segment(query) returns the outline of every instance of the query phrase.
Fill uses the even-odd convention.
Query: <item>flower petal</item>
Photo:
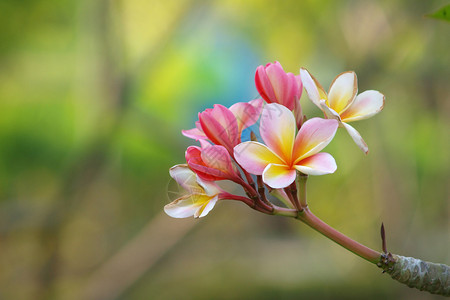
[[[277,62],[274,64],[270,64],[266,67],[265,71],[274,91],[276,99],[271,99],[271,101],[276,100],[277,103],[282,104],[288,106],[282,101],[287,98],[287,96],[291,89],[290,85],[290,80],[280,64]],[[293,98],[291,101],[292,102]]]
[[[214,207],[218,200],[218,196],[216,196],[210,200],[203,205],[195,212],[194,217],[195,218],[200,218],[206,216]]]
[[[261,66],[258,67],[255,76],[255,81],[256,87],[261,96],[265,99],[267,103],[278,103],[286,107],[290,110],[294,110],[294,104],[301,94],[301,85],[299,85],[298,81],[294,74],[285,72],[279,62],[274,62],[266,65],[265,67]]]
[[[279,80],[272,80],[272,84],[274,88],[275,93],[277,96],[278,103],[286,107],[290,110],[293,110],[298,92],[298,87],[297,80],[294,74],[290,73],[285,73],[281,67],[282,74],[275,75],[281,77],[275,77]],[[271,78],[269,72],[268,74],[269,78]]]
[[[292,157],[292,151],[295,137],[296,123],[295,119],[291,111],[286,107],[276,103],[272,103],[265,106],[261,115],[260,130],[261,137],[267,146],[282,159],[283,159],[286,164],[290,164]]]
[[[238,145],[234,148],[234,155],[237,162],[249,173],[257,175],[261,175],[268,164],[273,163],[279,164],[283,164],[283,161],[265,145],[258,142],[245,142]]]
[[[341,120],[340,115],[331,108],[327,106],[325,100],[320,100],[320,107],[324,113],[326,117],[326,118],[331,119],[335,119],[339,121]]]
[[[255,84],[258,92],[264,100],[269,103],[276,102],[276,96],[273,89],[272,85],[266,73],[266,67],[267,67],[272,64],[270,64],[270,63],[265,66],[259,66],[256,71],[255,76]],[[276,64],[280,64],[277,62],[273,63]]]
[[[359,148],[366,154],[368,154],[369,150],[367,145],[357,130],[348,124],[343,122],[342,123],[344,127],[350,135]]]
[[[213,196],[218,194],[223,191],[222,190],[214,181],[206,181],[197,176],[197,181],[200,187],[201,186],[203,189],[205,194],[209,196]]]
[[[190,192],[194,191],[198,193],[201,188],[197,182],[197,178],[194,172],[185,164],[179,164],[181,165],[176,165],[171,168],[170,167],[169,173],[172,178],[181,186],[186,190]]]
[[[337,120],[333,119],[328,119],[314,118],[305,122],[299,131],[296,138],[295,143],[293,155],[293,159],[295,160],[294,164],[296,164],[300,161],[319,152],[329,144],[333,138],[337,130],[339,124]]]
[[[328,95],[328,106],[338,113],[340,113],[350,105],[353,101],[357,93],[357,79],[356,75],[353,71],[349,71],[340,74],[335,78],[330,87]]]
[[[256,123],[260,116],[264,100],[260,98],[259,99],[255,99],[249,102],[240,102],[233,105],[228,109],[233,113],[237,120],[238,128],[239,133],[242,133],[242,130]]]
[[[302,94],[303,88],[303,84],[301,78],[301,76],[300,75],[296,75],[295,78],[297,84],[297,88],[298,88],[296,92],[296,94],[295,96],[296,100],[300,100]]]
[[[194,216],[201,207],[206,204],[212,198],[206,195],[198,194],[190,194],[192,195],[185,196],[177,199],[169,204],[165,205],[164,210],[166,214],[174,218],[184,218]]]
[[[233,167],[230,155],[224,146],[216,145],[202,144],[201,158],[207,167],[214,169],[219,170],[226,174],[231,178],[234,177],[238,177]]]
[[[295,76],[295,77],[297,84],[298,89],[296,94],[295,97],[294,109],[293,111],[295,118],[297,126],[297,128],[300,128],[303,122],[303,113],[302,108],[300,103],[300,99],[302,94],[303,87],[300,75]]]
[[[182,134],[185,136],[196,140],[207,139],[207,138],[202,129],[199,121],[197,121],[195,122],[196,128],[191,129],[187,130],[182,130]]]
[[[300,68],[300,75],[302,83],[307,93],[309,98],[314,104],[320,108],[320,100],[323,99],[327,101],[327,95],[325,91],[318,81],[304,68]]]
[[[201,178],[207,181],[211,181],[228,179],[231,177],[226,173],[221,170],[210,167],[206,165],[202,158],[202,149],[196,146],[191,146],[187,148],[185,155],[187,163],[192,170]],[[202,142],[208,143],[203,140],[199,140]]]
[[[216,104],[213,109],[207,109],[203,112],[199,114],[199,120],[204,133],[214,144],[223,145],[231,152],[233,147],[239,143],[240,139],[237,122],[235,117],[233,113],[227,108],[221,105]]]
[[[327,153],[322,152],[306,158],[298,162],[294,167],[299,171],[305,174],[312,175],[321,175],[333,173],[336,171],[337,167],[335,160],[331,155]]]
[[[342,121],[347,122],[355,121],[359,120],[366,119],[376,114],[382,110],[384,105],[384,95],[377,91],[373,90],[368,90],[358,95],[355,100],[341,115]]]
[[[296,101],[293,113],[294,113],[295,118],[297,126],[297,128],[300,128],[303,122],[303,113],[301,105],[299,100],[296,100]]]
[[[207,139],[206,135],[201,131],[197,128],[193,128],[193,129],[186,130],[182,130],[182,134],[187,137],[190,138],[197,140],[203,139]]]
[[[262,175],[263,177],[263,181],[271,187],[274,188],[283,188],[288,186],[295,180],[296,176],[296,170],[291,168],[287,165],[275,164],[269,164],[265,169]]]

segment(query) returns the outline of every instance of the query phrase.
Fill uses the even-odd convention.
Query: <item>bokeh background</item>
[[[0,299],[363,299],[439,299],[396,283],[374,266],[348,252],[295,220],[263,215],[235,202],[222,202],[202,220],[173,220],[162,213],[163,206],[170,201],[176,188],[167,171],[172,165],[184,162],[184,149],[195,142],[182,136],[180,130],[192,128],[198,112],[217,103],[228,105],[258,97],[253,80],[256,66],[277,60],[289,71],[298,74],[299,66],[305,66],[327,87],[337,74],[352,69],[359,75],[359,90],[376,89],[386,95],[385,110],[374,118],[355,123],[371,149],[365,157],[345,132],[339,132],[327,149],[337,159],[338,171],[333,175],[309,178],[309,206],[319,217],[346,234],[375,249],[381,250],[380,223],[385,222],[389,251],[449,265],[450,86],[450,23],[423,17],[444,5],[447,1],[384,0],[380,1],[304,1],[96,0],[26,1],[1,0],[0,10]],[[302,104],[307,115],[320,115],[303,93]]]

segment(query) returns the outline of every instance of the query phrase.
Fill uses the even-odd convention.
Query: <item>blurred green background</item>
[[[192,128],[198,112],[217,103],[229,106],[236,101],[247,101],[258,96],[253,81],[256,66],[277,60],[289,71],[297,74],[300,66],[307,67],[326,88],[338,73],[353,69],[359,76],[359,90],[377,89],[387,96],[384,112],[369,120],[353,123],[369,145],[370,153],[366,158],[345,132],[339,132],[327,149],[337,159],[338,171],[333,175],[309,178],[310,209],[332,226],[372,248],[381,250],[380,225],[385,222],[389,250],[399,254],[449,264],[450,86],[450,24],[423,17],[448,2],[395,0],[373,1],[304,1],[96,0],[26,1],[2,0],[0,8],[0,299],[363,299],[435,299],[431,295],[409,289],[295,220],[259,214],[239,203],[221,202],[206,218],[197,221],[171,219],[161,212],[175,186],[167,171],[173,165],[184,162],[184,150],[194,142],[182,136],[180,130]],[[320,114],[304,95],[301,103],[308,116]]]

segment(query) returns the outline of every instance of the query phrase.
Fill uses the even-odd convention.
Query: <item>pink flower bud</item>
[[[256,88],[263,99],[268,103],[277,103],[286,107],[290,110],[293,110],[297,105],[302,93],[302,84],[300,78],[291,73],[285,73],[280,63],[276,61],[273,63],[269,63],[265,66],[259,66],[256,71],[255,80]]]

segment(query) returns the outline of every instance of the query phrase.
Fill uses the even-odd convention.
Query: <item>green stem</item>
[[[290,208],[278,207],[280,206],[273,205],[274,207],[273,214],[287,217],[291,217],[296,218],[298,214],[298,213],[297,209],[293,208],[292,209]]]
[[[298,172],[297,181],[298,186],[297,189],[298,192],[297,197],[299,199],[301,207],[306,209],[307,205],[306,188],[306,184],[308,176],[308,175]]]

